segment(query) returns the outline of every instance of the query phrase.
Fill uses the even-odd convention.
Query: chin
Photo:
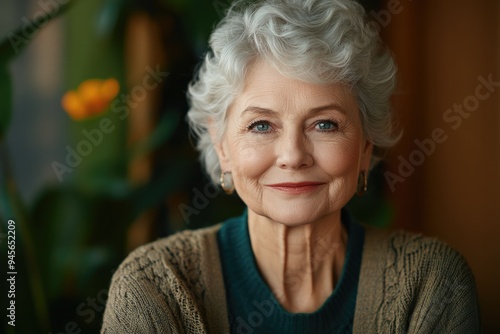
[[[291,227],[309,224],[317,220],[326,215],[326,213],[320,213],[317,206],[313,207],[309,206],[293,206],[288,205],[284,206],[274,206],[268,210],[264,210],[262,215],[278,223]]]

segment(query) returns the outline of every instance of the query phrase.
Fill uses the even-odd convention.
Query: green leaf
[[[12,84],[9,72],[8,71],[6,63],[0,61],[0,141],[2,141],[6,131],[11,118],[12,98]]]
[[[36,32],[44,26],[51,20],[65,12],[75,1],[69,1],[68,3],[61,5],[56,9],[52,11],[44,13],[41,17],[37,17],[37,22],[29,21],[15,31],[9,33],[0,42],[0,141],[3,139],[11,118],[12,108],[12,84],[8,69],[8,65],[9,61],[22,51],[26,46],[35,36]]]
[[[61,5],[56,9],[48,12],[46,12],[35,21],[29,21],[15,31],[8,33],[0,43],[0,63],[5,64],[22,51],[30,41],[34,38],[36,33],[51,20],[57,17],[66,11],[75,1],[69,1],[65,4]]]

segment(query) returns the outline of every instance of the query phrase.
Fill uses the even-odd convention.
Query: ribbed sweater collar
[[[232,333],[343,333],[351,331],[355,305],[364,234],[364,228],[350,219],[346,212],[342,212],[342,223],[346,226],[348,233],[348,241],[346,249],[346,255],[341,276],[332,294],[318,310],[312,313],[291,313],[282,308],[259,272],[252,249],[248,229],[247,210],[241,216],[227,220],[218,233],[218,240],[223,268],[224,280],[228,304],[229,318]]]

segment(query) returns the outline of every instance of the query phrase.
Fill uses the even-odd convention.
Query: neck
[[[324,217],[317,221],[297,226],[288,226],[257,214],[249,210],[248,215],[249,231],[251,243],[258,267],[264,279],[277,298],[283,308],[292,313],[308,313],[316,311],[332,293],[341,274],[344,261],[347,241],[347,233],[341,222],[340,212]]]

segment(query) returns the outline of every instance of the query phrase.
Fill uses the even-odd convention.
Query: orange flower
[[[109,108],[111,101],[116,97],[119,92],[119,84],[117,80],[112,78],[106,80],[94,79],[87,80],[81,83],[76,91],[69,91],[62,97],[62,105],[66,112],[75,120],[81,120],[100,114]]]

